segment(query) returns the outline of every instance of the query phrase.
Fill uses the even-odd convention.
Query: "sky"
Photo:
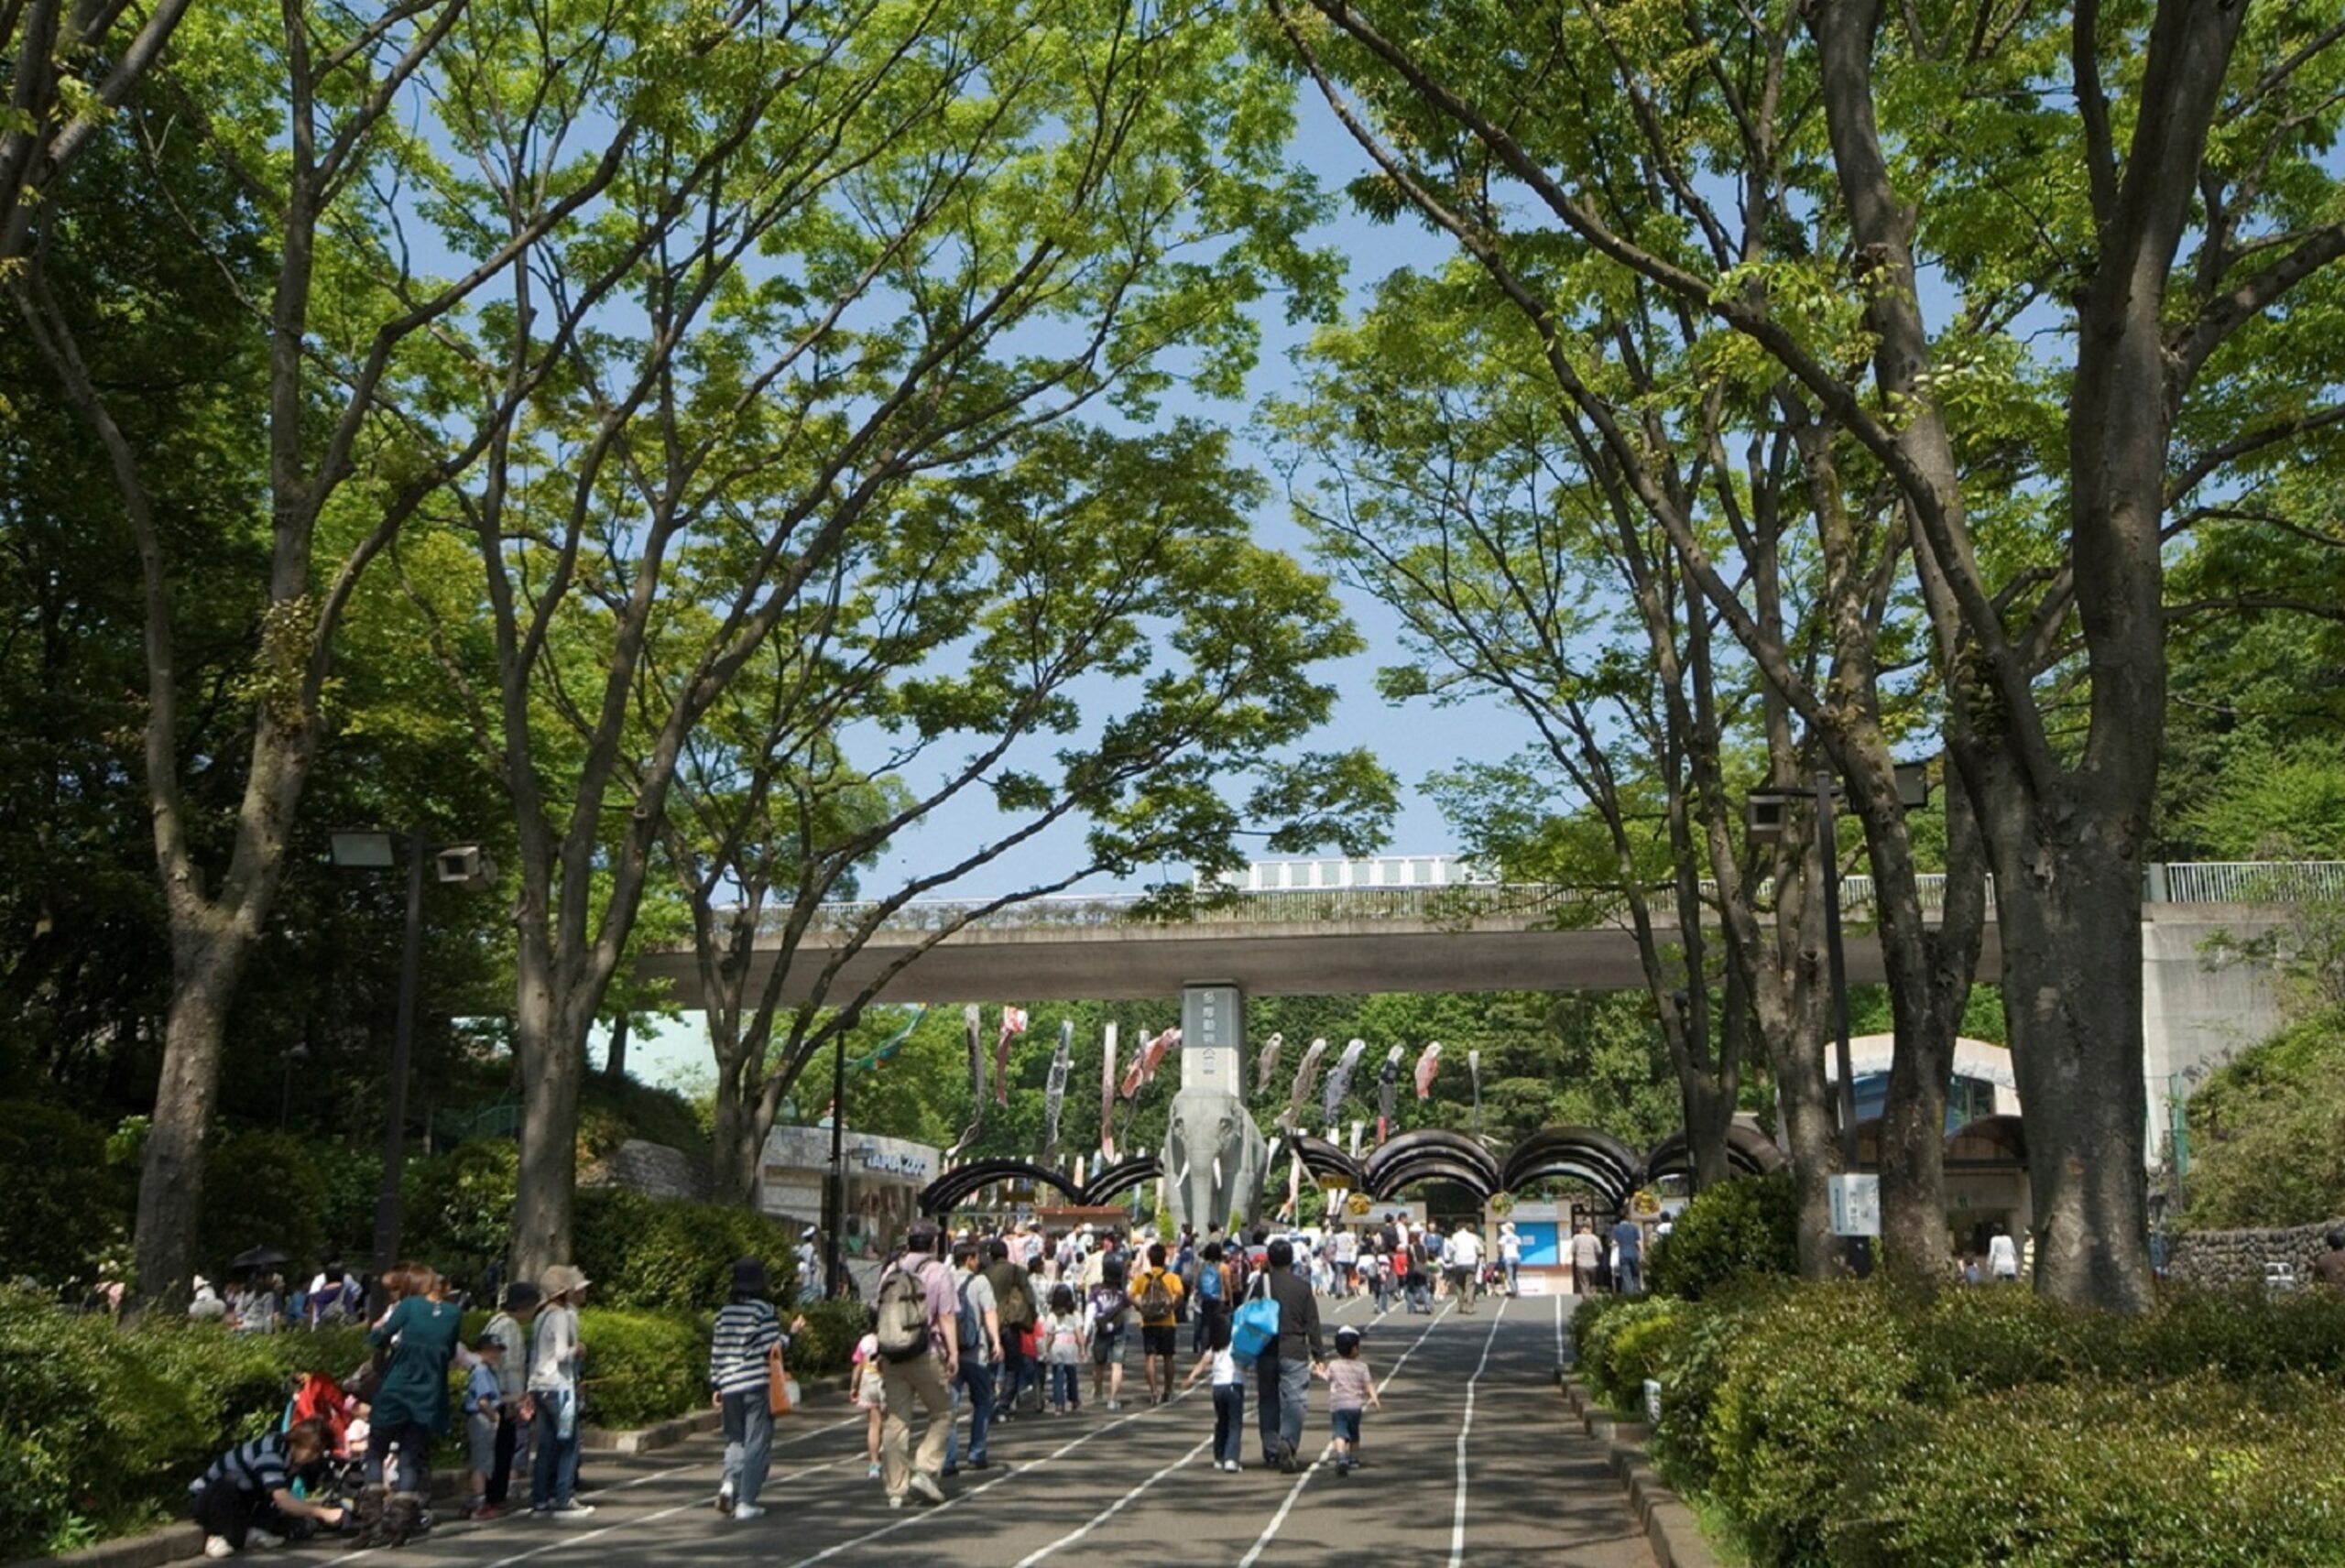
[[[1523,727],[1495,703],[1435,708],[1421,702],[1396,708],[1377,693],[1376,670],[1404,659],[1389,609],[1339,584],[1336,589],[1368,646],[1362,653],[1324,667],[1322,676],[1337,692],[1332,722],[1311,744],[1315,750],[1367,746],[1401,781],[1400,807],[1390,830],[1388,852],[1405,855],[1455,853],[1458,836],[1421,785],[1428,773],[1469,760],[1497,760],[1517,752],[1528,737]],[[1378,224],[1355,213],[1340,189],[1370,166],[1315,93],[1301,96],[1295,156],[1336,199],[1335,214],[1310,237],[1346,257],[1347,295],[1356,304],[1394,267],[1437,266],[1451,256],[1449,243],[1412,223]],[[1292,516],[1274,463],[1245,430],[1253,407],[1300,385],[1291,356],[1308,336],[1309,327],[1289,326],[1276,298],[1261,301],[1262,352],[1242,406],[1169,394],[1164,400],[1165,419],[1190,414],[1228,426],[1239,433],[1239,455],[1272,481],[1271,494],[1253,518],[1256,539],[1312,564],[1311,539]],[[888,887],[958,858],[971,843],[999,830],[1001,820],[973,791],[897,839],[865,881],[867,887]],[[708,1072],[707,1046],[697,1015],[632,1040],[628,1067],[638,1078],[684,1085]],[[1067,823],[980,870],[953,890],[970,897],[1007,891],[1043,877],[1080,852],[1081,827]],[[1144,880],[1184,874],[1185,867],[1157,867]],[[1119,884],[1103,878],[1084,886],[1092,891],[1114,891]]]

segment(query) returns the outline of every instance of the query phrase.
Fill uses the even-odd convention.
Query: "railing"
[[[1256,925],[1401,920],[1465,926],[1482,920],[1578,920],[1591,924],[1619,914],[1624,900],[1619,890],[1550,884],[1479,884],[1412,887],[1365,887],[1247,892],[1167,920],[1148,909],[1138,894],[1059,895],[1034,898],[977,915],[987,900],[911,900],[878,920],[877,930],[918,933],[965,926],[979,930],[1085,930],[1140,923]],[[2345,861],[2157,863],[2145,868],[2145,900],[2164,904],[2290,904],[2345,898]],[[823,933],[856,931],[872,919],[880,906],[867,901],[822,905],[811,929]],[[1874,882],[1870,876],[1848,876],[1840,883],[1843,911],[1863,920],[1875,903]],[[1925,912],[1941,910],[1947,877],[1939,873],[1917,877],[1917,891]],[[787,907],[765,910],[760,930],[776,935],[790,917]],[[1673,911],[1663,900],[1657,889],[1655,916],[1666,920]],[[1772,893],[1763,883],[1757,891],[1763,903]]]

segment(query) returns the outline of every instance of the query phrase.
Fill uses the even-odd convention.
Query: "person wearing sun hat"
[[[546,1269],[539,1281],[544,1300],[535,1323],[527,1385],[536,1449],[532,1471],[531,1514],[535,1518],[574,1523],[592,1517],[593,1507],[574,1500],[579,1455],[577,1421],[578,1372],[584,1356],[577,1313],[591,1282],[583,1271],[570,1265],[554,1265]]]

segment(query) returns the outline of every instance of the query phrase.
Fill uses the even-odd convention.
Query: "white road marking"
[[[943,1503],[907,1512],[889,1523],[834,1545],[791,1564],[791,1568],[807,1568],[916,1525],[933,1519],[976,1497],[1017,1475],[1043,1467],[1100,1436],[1162,1407],[1143,1407],[1075,1437],[1042,1457],[1006,1468],[1002,1474],[980,1485],[956,1493]],[[1189,1396],[1185,1390],[1171,1402],[1176,1404]]]
[[[1021,1559],[1013,1568],[1031,1568],[1053,1553],[1084,1539],[1094,1530],[1121,1511],[1165,1476],[1191,1463],[1200,1453],[1211,1446],[1213,1439],[1209,1437],[1195,1444],[1177,1460],[1161,1468],[1075,1530]]]
[[[1464,1559],[1467,1490],[1467,1445],[1473,1421],[1477,1383],[1486,1369],[1494,1340],[1509,1302],[1503,1302],[1492,1323],[1476,1369],[1467,1385],[1464,1414],[1456,1445],[1456,1481],[1449,1563],[1451,1568],[1458,1568]]]
[[[1303,1491],[1334,1447],[1330,1440],[1297,1478],[1286,1497],[1251,1548],[1239,1562],[1236,1568],[1252,1568],[1282,1529]],[[1377,1385],[1379,1398],[1399,1374],[1400,1369],[1450,1310],[1447,1301],[1436,1308],[1433,1318]]]

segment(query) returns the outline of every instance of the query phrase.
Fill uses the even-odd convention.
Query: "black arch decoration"
[[[1535,1181],[1553,1176],[1567,1176],[1586,1181],[1616,1208],[1643,1181],[1649,1163],[1623,1141],[1598,1128],[1567,1125],[1546,1127],[1526,1138],[1509,1156],[1502,1173],[1502,1191],[1517,1192]]]
[[[943,1173],[922,1191],[919,1201],[922,1213],[940,1217],[987,1185],[1008,1181],[1029,1180],[1054,1188],[1074,1204],[1085,1202],[1084,1192],[1063,1172],[1030,1160],[1012,1158],[993,1158],[973,1161]]]
[[[1757,1176],[1783,1168],[1787,1160],[1782,1150],[1761,1132],[1738,1123],[1728,1127],[1726,1153],[1730,1169],[1740,1174]],[[1671,1174],[1691,1174],[1691,1165],[1688,1139],[1682,1130],[1661,1140],[1647,1160],[1645,1173],[1647,1179]]]

